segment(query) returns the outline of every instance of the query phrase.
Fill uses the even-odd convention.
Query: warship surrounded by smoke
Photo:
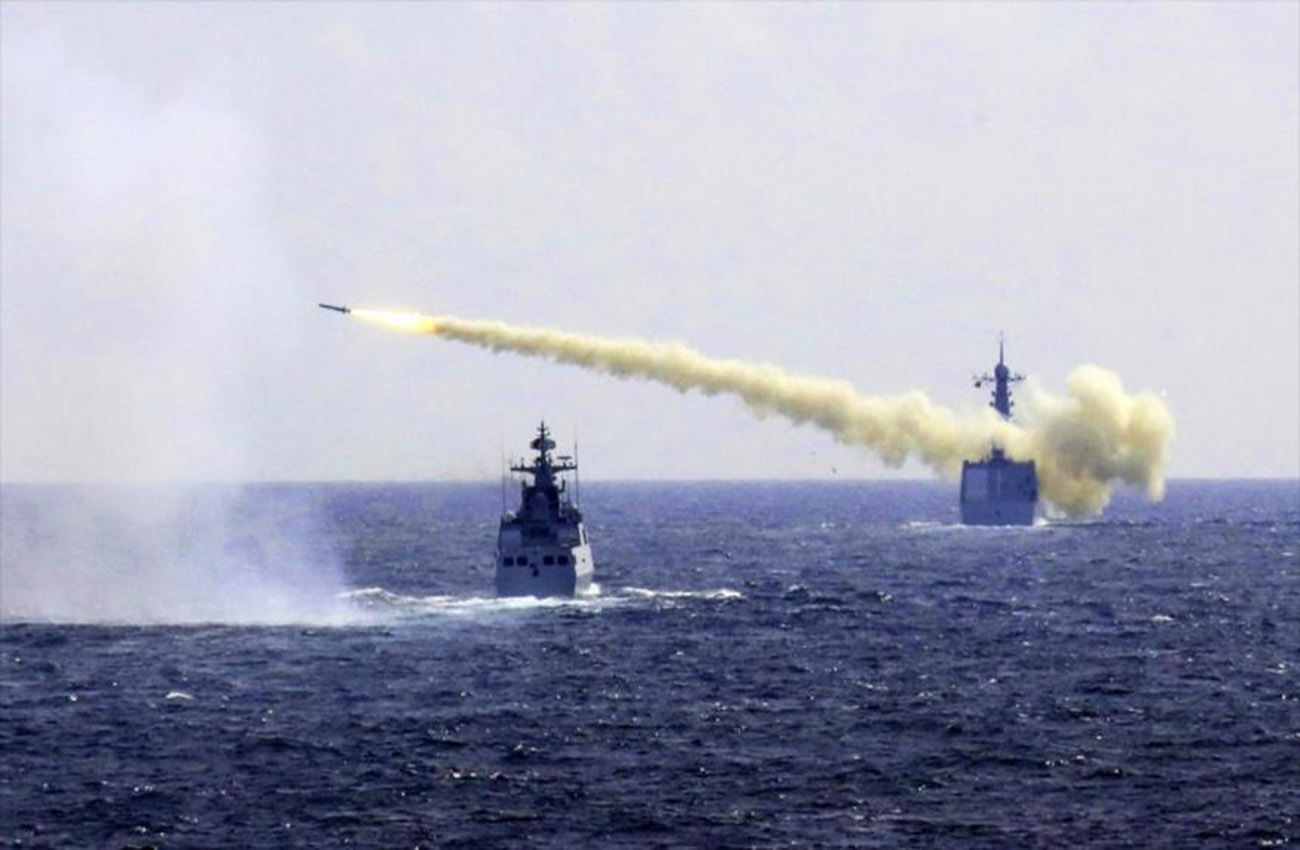
[[[1039,496],[1051,511],[1072,515],[1096,515],[1108,504],[1113,484],[1118,481],[1141,489],[1151,500],[1163,499],[1166,450],[1175,426],[1163,399],[1151,393],[1128,394],[1116,373],[1090,364],[1078,367],[1068,377],[1065,398],[1040,391],[1031,393],[1023,421],[1012,422],[991,409],[963,417],[936,403],[920,390],[885,397],[862,394],[847,381],[817,376],[793,374],[773,365],[708,357],[680,343],[604,337],[499,322],[376,309],[330,307],[374,325],[466,343],[495,351],[544,358],[619,377],[655,381],[685,392],[735,396],[758,415],[776,415],[825,430],[841,443],[865,447],[894,467],[911,458],[956,481],[966,460],[985,456],[990,445],[998,445],[1008,456],[1035,463]]]
[[[1003,447],[995,442],[986,458],[976,461],[964,461],[962,465],[960,500],[962,522],[967,525],[1030,525],[1034,522],[1038,500],[1038,477],[1034,460],[1018,461],[1008,457]],[[1024,376],[1011,371],[1005,362],[1004,343],[999,339],[999,360],[992,375],[986,373],[977,377],[974,382],[976,388],[992,382],[994,386],[990,407],[1004,420],[1011,420],[1014,403],[1011,399],[1010,384],[1024,380]]]

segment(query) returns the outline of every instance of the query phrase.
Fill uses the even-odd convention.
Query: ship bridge
[[[560,529],[565,526],[576,526],[582,519],[580,511],[567,499],[566,482],[558,477],[564,472],[576,472],[577,464],[568,455],[552,456],[556,446],[544,421],[538,427],[537,435],[529,444],[537,454],[531,463],[516,462],[509,467],[511,471],[530,477],[532,481],[524,480],[521,484],[520,507],[512,519],[523,526],[523,537],[530,539],[547,539],[556,540],[565,536]]]

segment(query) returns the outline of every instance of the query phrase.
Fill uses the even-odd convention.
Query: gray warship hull
[[[594,564],[580,509],[568,499],[565,483],[559,477],[563,472],[577,472],[577,462],[567,456],[552,457],[551,450],[556,446],[543,422],[530,446],[537,452],[533,463],[511,465],[510,470],[527,477],[521,484],[519,509],[502,515],[498,535],[495,571],[495,584],[497,597],[572,597],[584,593],[592,584]]]
[[[1031,525],[1035,519],[1038,497],[1038,480],[1034,461],[1017,461],[1007,456],[1004,448],[994,443],[988,457],[979,461],[963,461],[960,501],[962,522],[967,525],[994,526]],[[990,405],[1003,420],[1011,420],[1014,404],[1011,397],[1010,384],[1024,380],[1024,376],[1011,371],[1005,362],[1004,344],[999,340],[999,359],[992,374],[983,374],[973,379],[977,388],[992,382],[994,389]]]
[[[1003,459],[992,459],[984,461],[967,461],[963,463],[960,504],[962,521],[965,525],[995,526],[1030,525],[1034,522],[1038,497],[1038,484],[1034,461],[1020,462]]]
[[[571,549],[537,548],[516,551],[512,556],[498,552],[495,584],[497,597],[571,597],[584,594],[591,586],[594,569],[590,546],[582,545]]]

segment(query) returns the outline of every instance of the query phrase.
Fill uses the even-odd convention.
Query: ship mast
[[[557,461],[551,458],[551,450],[557,446],[543,420],[539,426],[536,438],[531,441],[530,447],[538,453],[532,464],[525,465],[522,461],[517,465],[511,465],[511,471],[533,476],[534,486],[542,488],[554,486],[555,476],[559,473],[576,470],[576,466],[568,457],[562,456]]]
[[[974,378],[974,387],[979,388],[985,383],[993,383],[994,388],[989,405],[1005,420],[1010,420],[1014,406],[1010,385],[1024,380],[1024,375],[1012,372],[1005,363],[1004,350],[1004,335],[999,333],[999,359],[992,375],[985,373]],[[995,443],[992,448],[992,458],[997,462],[1005,457],[1004,449]]]
[[[1003,419],[1011,419],[1014,404],[1011,399],[1010,383],[1024,381],[1024,375],[1017,373],[1013,373],[1005,363],[1004,352],[1004,336],[999,334],[999,360],[991,376],[987,373],[977,376],[974,380],[974,387],[979,388],[985,383],[994,383],[994,388],[991,399],[990,406],[998,412]]]

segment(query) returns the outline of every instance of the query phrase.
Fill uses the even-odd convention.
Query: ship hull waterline
[[[498,553],[495,580],[497,597],[532,597],[541,598],[581,596],[591,588],[594,571],[593,561],[589,545],[585,544],[570,548],[551,547],[516,551],[512,554]]]
[[[995,459],[990,461],[967,462],[963,464],[960,505],[963,524],[979,526],[1031,526],[1036,519],[1038,496],[1038,482],[1034,463]]]

